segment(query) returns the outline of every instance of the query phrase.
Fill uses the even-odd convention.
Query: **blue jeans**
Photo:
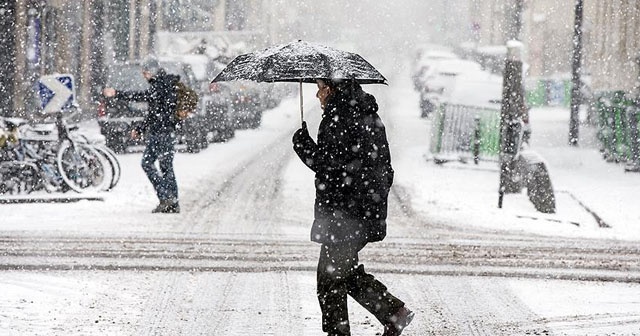
[[[168,134],[156,134],[147,136],[147,143],[143,155],[141,165],[148,178],[153,186],[160,201],[165,201],[169,200],[178,201],[178,189],[173,166],[175,137],[173,133]],[[154,163],[158,161],[159,171]]]

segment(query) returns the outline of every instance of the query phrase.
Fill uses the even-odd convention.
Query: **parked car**
[[[420,98],[421,116],[425,117],[434,111],[440,101],[451,89],[461,75],[469,73],[478,73],[483,71],[479,63],[471,61],[459,59],[442,59],[433,62],[431,66],[418,78]]]
[[[231,97],[235,127],[239,129],[256,128],[260,126],[262,117],[262,113],[265,108],[258,83],[243,81],[236,82],[229,82],[229,86],[231,90]]]
[[[202,95],[198,89],[198,82],[190,64],[179,60],[174,60],[160,59],[159,62],[161,67],[165,69],[167,73],[180,76],[181,81],[198,92],[199,97],[198,106],[196,112],[177,125],[177,131],[178,143],[184,143],[187,147],[187,151],[192,152],[197,152],[208,147],[208,141],[207,136],[208,130],[207,119],[205,113],[205,105],[203,102]]]
[[[181,55],[178,59],[190,65],[194,71],[196,86],[194,87],[200,96],[202,103],[202,113],[204,120],[202,127],[208,135],[208,139],[214,142],[220,142],[225,141],[235,136],[235,123],[233,115],[232,96],[231,90],[228,85],[221,83],[209,83],[212,78],[223,69],[225,65],[205,55]]]
[[[234,114],[232,89],[226,83],[211,83],[206,86],[209,88],[208,93],[203,95],[203,101],[205,108],[205,112],[208,127],[212,141],[219,142],[229,140],[235,136],[236,124]]]
[[[97,115],[101,133],[105,136],[106,145],[116,152],[120,153],[125,152],[128,147],[143,144],[141,139],[135,140],[130,137],[130,131],[143,122],[144,117],[148,110],[148,106],[146,102],[134,102],[124,101],[109,97],[103,97],[99,103],[98,108]],[[139,62],[112,64],[107,70],[106,82],[106,86],[115,88],[117,90],[144,90],[148,88],[148,83],[141,74],[142,66]]]
[[[124,152],[131,146],[143,145],[143,139],[134,140],[130,136],[131,130],[142,123],[148,110],[148,104],[144,102],[123,101],[112,97],[103,97],[99,103],[97,114],[101,133],[105,136],[106,145],[118,153]],[[112,87],[119,91],[124,90],[145,90],[150,86],[142,75],[142,67],[141,62],[123,62],[110,65],[107,70],[106,87]],[[206,135],[202,132],[200,115],[197,113],[178,125],[177,132],[178,143],[185,144],[189,152],[196,152],[207,146]],[[178,63],[174,64],[160,62],[167,71],[181,76],[181,80],[190,86],[194,85],[193,80],[193,74],[189,72],[189,68]]]
[[[442,60],[449,60],[460,59],[457,55],[452,52],[445,49],[424,50],[420,49],[417,53],[414,62],[412,73],[414,87],[418,92],[422,89],[424,77],[434,70],[433,69],[434,64]]]

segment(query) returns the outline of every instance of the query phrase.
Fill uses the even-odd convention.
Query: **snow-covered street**
[[[315,296],[315,277],[311,271],[250,272],[145,271],[129,272],[78,271],[60,272],[11,272],[3,272],[2,283],[7,295],[3,295],[2,328],[4,335],[207,335],[218,333],[229,335],[323,335],[318,327],[320,313]],[[406,335],[466,335],[473,334],[496,335],[632,335],[637,331],[638,317],[637,286],[626,284],[484,277],[409,275],[382,273],[378,277],[395,287],[394,291],[409,302],[418,314]],[[351,316],[352,332],[357,335],[380,335],[380,326],[368,313],[352,302]]]
[[[264,114],[263,125],[257,130],[240,131],[229,143],[219,143],[198,154],[179,153],[176,157],[176,172],[180,190],[182,214],[150,214],[157,200],[139,164],[141,153],[119,155],[123,170],[122,182],[112,191],[101,195],[105,200],[58,204],[0,204],[0,287],[0,335],[322,335],[319,310],[315,290],[315,269],[320,247],[308,239],[313,213],[313,174],[292,154],[291,137],[299,122],[296,96]],[[558,214],[540,216],[524,195],[507,195],[504,209],[496,208],[498,176],[496,164],[438,166],[427,160],[430,120],[420,119],[416,94],[412,89],[407,71],[390,79],[391,86],[365,87],[377,96],[389,132],[396,179],[390,200],[388,237],[381,243],[370,244],[362,251],[361,262],[416,312],[416,318],[402,335],[635,335],[640,329],[640,249],[636,246],[640,235],[640,212],[627,197],[638,189],[637,176],[620,174],[620,167],[600,160],[595,148],[565,149],[550,135],[566,125],[562,110],[532,112],[533,147],[548,160],[553,182],[558,193]],[[380,335],[382,328],[375,319],[351,301],[350,310],[353,335]],[[305,86],[305,108],[312,135],[320,116],[314,85]],[[612,228],[601,229],[584,209],[564,193],[574,195],[604,218]]]

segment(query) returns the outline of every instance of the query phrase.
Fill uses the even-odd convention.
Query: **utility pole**
[[[524,7],[524,0],[515,0],[513,5],[507,3],[507,6],[514,6],[510,9],[511,13],[511,20],[509,29],[508,36],[506,36],[507,40],[516,40],[520,41],[520,36],[522,28],[522,14]]]
[[[138,4],[137,0],[130,0],[128,6],[129,23],[128,30],[128,51],[127,55],[129,60],[136,60],[139,56],[136,51],[138,50],[139,40],[138,26],[137,13]]]
[[[137,32],[139,33],[138,40],[137,51],[138,59],[143,59],[147,57],[153,51],[151,50],[152,44],[153,36],[151,36],[152,32],[151,17],[151,4],[149,0],[140,0],[138,3],[138,14],[136,22],[138,26]]]
[[[582,33],[583,11],[583,0],[576,0],[573,44],[572,67],[572,84],[571,93],[570,112],[569,135],[569,145],[574,146],[578,146],[579,134],[579,109],[581,102],[581,77],[580,79],[582,56]]]
[[[524,98],[522,80],[522,52],[523,46],[521,42],[517,41],[507,41],[507,58],[505,62],[505,68],[503,76],[503,84],[502,101],[500,123],[500,152],[499,156],[500,166],[499,196],[498,207],[502,208],[503,199],[505,193],[515,193],[520,191],[521,187],[517,178],[516,159],[520,147],[522,126],[521,120],[524,109]]]
[[[90,90],[91,88],[91,74],[92,60],[91,56],[92,52],[92,42],[95,41],[93,32],[92,19],[92,11],[95,0],[86,0],[83,2],[82,13],[82,37],[80,55],[80,76],[78,82],[78,100],[83,106],[88,106],[91,98]]]
[[[59,73],[73,73],[71,62],[76,47],[74,46],[75,42],[70,31],[69,30],[69,24],[65,23],[65,20],[68,16],[72,8],[70,4],[63,0],[50,0],[49,4],[51,8],[55,13],[53,21],[48,23],[53,25],[49,28],[54,31],[55,41],[55,47],[49,51],[50,55],[54,58],[54,67],[53,71]]]
[[[24,103],[27,98],[27,90],[29,86],[26,76],[26,52],[25,47],[27,44],[26,38],[27,18],[27,7],[26,0],[16,0],[15,14],[15,26],[14,30],[15,34],[15,71],[13,79],[16,84],[14,88],[13,105],[14,113],[21,117],[25,117],[25,108]]]
[[[15,64],[17,43],[15,42],[16,36],[15,23],[16,17],[16,1],[6,1],[0,4],[0,43],[3,47],[3,52],[0,53],[0,116],[8,116],[12,114],[13,98],[15,87]]]
[[[107,49],[106,37],[108,28],[105,21],[108,20],[106,8],[107,5],[102,1],[93,0],[93,4],[90,15],[90,26],[92,39],[90,57],[91,66],[90,67],[90,81],[89,102],[97,101],[101,95],[101,89],[105,84],[105,54],[111,55]]]

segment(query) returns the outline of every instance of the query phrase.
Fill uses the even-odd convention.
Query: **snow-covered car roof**
[[[444,50],[429,50],[431,51],[426,51],[421,54],[420,59],[420,63],[430,63],[434,61],[440,60],[451,59],[459,59],[459,57],[454,53],[450,51]]]
[[[459,59],[459,57],[454,53],[448,50],[440,49],[435,50],[424,50],[420,52],[417,60],[414,66],[415,71],[419,71],[421,68],[423,72],[427,72],[433,65],[435,63],[442,60],[455,59]]]
[[[471,74],[481,72],[483,72],[480,64],[472,61],[460,59],[445,59],[436,62],[426,71],[422,74],[422,80],[431,91],[436,93],[441,94],[447,90],[456,82],[456,78],[464,74]]]
[[[473,61],[461,59],[443,59],[434,63],[434,66],[433,66],[435,73],[444,75],[446,74],[459,75],[465,73],[470,73],[482,71],[482,66],[478,63]]]
[[[146,90],[149,86],[148,81],[142,76],[142,67],[141,62],[132,62],[117,62],[106,68],[106,86],[113,87],[118,90]]]
[[[181,61],[190,65],[194,73],[195,77],[197,81],[203,81],[208,79],[207,68],[208,68],[208,64],[210,60],[208,56],[204,55],[196,54],[191,54],[189,55],[181,55],[178,57]]]
[[[487,72],[482,71],[480,72],[470,72],[459,75],[455,80],[455,85],[451,85],[442,97],[442,101],[446,103],[480,107],[495,108],[499,108],[502,99],[503,77]]]

